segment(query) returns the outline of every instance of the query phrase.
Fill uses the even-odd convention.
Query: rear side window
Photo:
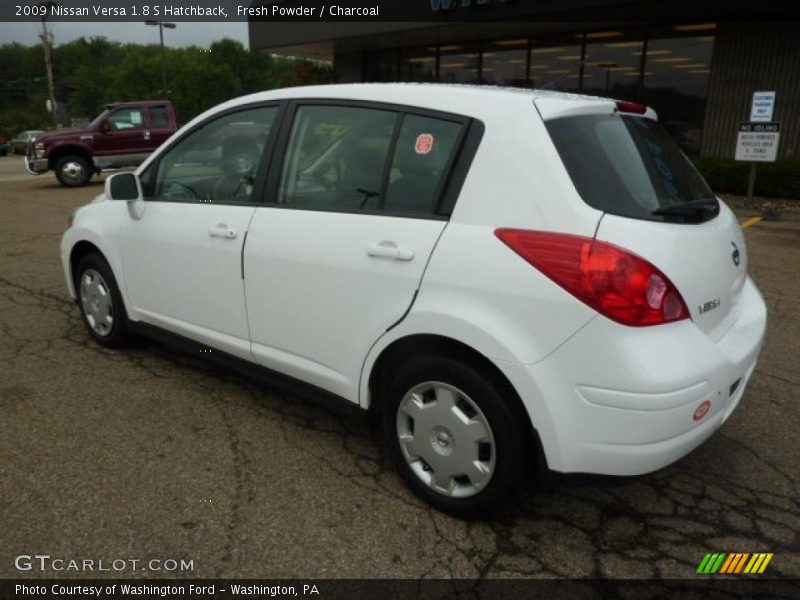
[[[658,210],[681,204],[715,200],[714,194],[679,147],[658,123],[648,118],[615,114],[611,115],[585,115],[548,120],[545,124],[560,156],[578,192],[586,203],[595,208],[612,214],[639,219],[662,221],[668,218],[659,214]]]
[[[154,128],[167,128],[170,126],[169,115],[166,106],[154,106],[150,108],[151,126]]]
[[[276,202],[285,206],[310,210],[349,212],[384,212],[391,215],[425,217],[437,216],[438,201],[440,197],[466,125],[462,122],[390,109],[331,105],[305,105],[298,107],[294,117],[281,173]]]
[[[398,116],[394,111],[338,106],[302,106],[297,110],[284,163],[278,195],[279,203],[298,208],[332,211],[376,210],[381,192],[384,171],[389,155],[392,136]]]
[[[385,210],[394,213],[433,213],[451,161],[463,126],[461,124],[440,119],[414,115],[405,115],[397,141],[390,174],[390,179],[385,198]]]

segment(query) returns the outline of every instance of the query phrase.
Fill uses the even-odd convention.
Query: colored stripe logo
[[[707,553],[696,570],[697,574],[759,574],[763,573],[774,555],[773,553]]]

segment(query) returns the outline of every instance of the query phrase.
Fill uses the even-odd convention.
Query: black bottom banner
[[[210,580],[153,579],[143,580],[91,580],[85,579],[41,580],[0,580],[0,600],[44,599],[71,600],[99,599],[162,598],[173,600],[223,600],[239,598],[299,598],[327,600],[344,600],[373,599],[383,600],[463,598],[468,599],[507,600],[543,598],[549,600],[564,598],[583,600],[607,598],[632,599],[668,598],[685,600],[711,598],[785,599],[800,600],[800,582],[793,580],[761,579],[699,578],[695,580],[329,580]]]

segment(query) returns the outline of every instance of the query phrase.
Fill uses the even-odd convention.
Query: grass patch
[[[770,163],[762,163],[758,164],[754,195],[790,199],[800,199],[800,160],[792,159],[785,159]],[[738,162],[731,158],[717,157],[692,157],[692,161],[714,191],[746,195],[751,163]]]

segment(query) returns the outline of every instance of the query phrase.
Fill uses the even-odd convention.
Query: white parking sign
[[[737,140],[735,160],[740,161],[765,162],[772,162],[776,160],[779,139],[780,123],[774,122],[745,122],[740,124]]]
[[[772,119],[776,96],[776,91],[764,91],[760,92],[754,92],[751,107],[750,122],[770,122]]]

